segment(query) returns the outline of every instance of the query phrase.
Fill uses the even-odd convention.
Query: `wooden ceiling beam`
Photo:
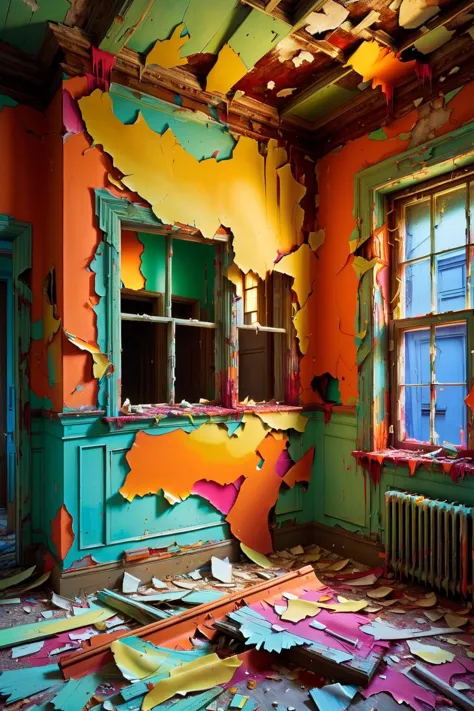
[[[282,118],[293,112],[296,107],[321,90],[336,83],[347,76],[353,71],[352,67],[344,67],[338,66],[310,85],[294,96],[289,99],[280,110],[280,115]]]
[[[419,29],[415,31],[406,39],[402,43],[397,51],[402,52],[414,45],[416,41],[426,36],[431,32],[449,23],[463,14],[465,14],[474,9],[474,0],[461,0],[463,1],[453,7],[449,6],[449,9],[441,13],[427,22]]]
[[[191,102],[194,110],[206,110],[209,105],[216,107],[223,115],[223,119],[234,133],[249,136],[257,140],[262,140],[279,136],[291,142],[295,148],[311,154],[313,142],[313,137],[310,132],[300,127],[296,130],[292,127],[282,130],[278,109],[245,96],[230,100],[223,96],[217,96],[203,90],[199,81],[194,75],[182,68],[164,69],[158,66],[148,66],[144,72],[143,61],[139,53],[125,47],[118,54],[111,76],[111,80],[130,87],[134,90],[151,95],[172,103],[176,94],[183,97],[184,107]],[[69,28],[62,25],[49,25],[64,56],[62,67],[65,72],[73,76],[91,72],[91,44],[89,38],[77,28]]]
[[[318,12],[322,10],[327,1],[328,0],[299,0],[294,11],[292,19],[293,30],[291,31],[295,32],[299,29],[305,26],[308,16],[313,12]]]
[[[267,13],[272,13],[277,7],[280,4],[281,0],[268,0],[265,6],[265,9]]]

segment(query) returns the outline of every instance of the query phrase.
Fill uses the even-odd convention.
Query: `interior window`
[[[474,183],[464,179],[418,191],[395,199],[392,213],[395,217],[393,256],[392,321],[394,343],[392,364],[394,437],[397,446],[421,445],[436,447],[449,443],[458,447],[467,447],[468,412],[465,402],[470,381],[468,345],[472,317],[468,310],[472,308],[469,282],[472,236],[469,226],[469,208],[474,192]]]

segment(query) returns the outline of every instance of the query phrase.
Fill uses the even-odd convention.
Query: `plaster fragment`
[[[268,90],[272,90],[274,89],[276,85],[275,81],[271,80],[267,82],[267,88]]]
[[[343,23],[349,15],[349,11],[343,5],[338,3],[333,0],[327,0],[324,4],[321,12],[313,12],[308,15],[306,22],[306,29],[309,33],[314,35],[323,33],[329,30],[335,29]]]
[[[420,52],[425,55],[431,54],[432,53],[449,42],[455,33],[454,30],[448,30],[445,26],[441,26],[432,31],[427,33],[414,43],[414,47]]]
[[[314,232],[309,233],[308,241],[310,246],[312,250],[316,252],[319,248],[324,242],[325,238],[325,232],[324,228]]]
[[[157,40],[152,48],[145,57],[145,66],[157,65],[167,69],[187,64],[187,58],[181,56],[180,52],[190,38],[187,32],[183,34],[185,27],[183,22],[174,28],[170,38],[162,41]]]
[[[93,372],[94,378],[101,380],[106,374],[108,370],[113,366],[106,355],[102,353],[98,347],[65,331],[65,334],[70,342],[74,344],[78,348],[91,354],[93,358],[94,365],[93,366]]]
[[[297,88],[286,88],[277,92],[276,96],[280,98],[285,98],[283,97],[291,96],[296,89]]]
[[[430,3],[425,0],[402,0],[399,12],[399,22],[400,26],[406,29],[416,29],[425,23],[430,19],[439,13],[439,7]]]
[[[314,61],[314,57],[309,51],[301,50],[299,54],[292,58],[292,61],[295,67],[299,67],[305,62],[311,63]]]

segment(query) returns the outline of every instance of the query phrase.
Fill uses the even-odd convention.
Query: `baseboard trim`
[[[349,558],[372,568],[384,565],[384,553],[385,549],[382,544],[376,543],[365,537],[359,534],[353,533],[338,527],[331,527],[316,522],[312,524],[313,530],[313,542],[345,558]]]
[[[119,561],[71,571],[63,571],[58,564],[52,571],[51,582],[53,589],[58,593],[67,597],[73,597],[82,593],[91,593],[101,589],[120,589],[124,570],[136,576],[144,583],[151,582],[152,577],[165,578],[169,576],[179,575],[209,564],[212,556],[221,558],[228,557],[231,562],[236,562],[241,556],[239,542],[235,539],[227,539],[166,558],[151,558],[127,564]],[[274,529],[273,534],[274,550],[281,550],[298,545],[306,546],[315,543],[326,549],[364,564],[374,567],[381,564],[381,555],[383,548],[362,537],[343,530],[316,523],[309,523],[300,525],[284,526]]]

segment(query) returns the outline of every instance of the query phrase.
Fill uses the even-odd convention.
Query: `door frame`
[[[32,229],[30,224],[16,220],[11,216],[0,214],[0,241],[11,246],[12,260],[12,270],[10,292],[12,296],[13,332],[13,354],[14,413],[15,477],[14,487],[15,493],[15,540],[17,564],[22,564],[25,552],[31,542],[31,488],[29,412],[30,390],[28,353],[30,348],[31,330],[31,313],[32,293],[30,287],[19,277],[32,267]]]
[[[12,441],[6,440],[5,451],[7,480],[6,493],[7,508],[9,503],[16,500],[15,481],[15,446],[14,442],[15,430],[15,406],[14,395],[15,391],[13,361],[13,291],[12,268],[12,246],[10,242],[0,240],[0,282],[5,283],[5,308],[6,312],[5,327],[5,334],[0,334],[6,340],[5,361],[6,370],[5,374],[6,382],[4,407],[6,412],[5,428],[7,433],[12,435]],[[8,267],[2,263],[4,255],[9,262]],[[0,437],[4,433],[0,432]]]

